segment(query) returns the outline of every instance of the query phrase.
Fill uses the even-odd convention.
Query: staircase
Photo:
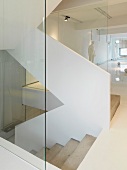
[[[86,135],[80,142],[74,139],[70,139],[65,146],[63,146],[59,144],[56,143],[54,146],[49,149],[46,149],[46,161],[50,163],[63,170],[76,170],[84,158],[96,139],[95,137],[88,135]],[[35,155],[38,157],[42,159],[44,159],[44,153],[45,149],[43,148]]]

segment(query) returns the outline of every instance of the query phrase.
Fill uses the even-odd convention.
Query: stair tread
[[[96,139],[95,137],[88,135],[86,135],[79,144],[78,146],[72,154],[66,161],[63,165],[62,168],[62,170],[76,170],[82,161],[85,157],[87,153],[93,144]]]
[[[68,158],[74,151],[77,147],[79,143],[79,142],[73,139],[70,139],[69,141],[62,149],[50,162],[52,164],[58,167],[59,168],[61,168],[64,163]]]
[[[43,160],[45,160],[45,148],[42,148],[36,155],[37,157]],[[46,148],[46,154],[48,154],[49,150],[50,149]]]
[[[63,147],[62,145],[56,143],[49,151],[46,155],[46,160],[49,162],[60,152]]]

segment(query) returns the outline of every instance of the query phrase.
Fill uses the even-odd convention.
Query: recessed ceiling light
[[[118,40],[114,41],[117,43],[115,44],[119,44],[120,41]]]
[[[120,81],[120,78],[116,78],[115,77],[116,81]]]

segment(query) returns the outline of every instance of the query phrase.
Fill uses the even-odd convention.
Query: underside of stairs
[[[52,148],[48,149],[46,149],[46,161],[63,170],[76,170],[84,158],[96,139],[95,137],[88,135],[86,135],[80,142],[74,139],[70,139],[65,146],[63,146],[59,144],[56,143]],[[45,149],[43,148],[35,155],[38,157],[44,160],[45,154]]]

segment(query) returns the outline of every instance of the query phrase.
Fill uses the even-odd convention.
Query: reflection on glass
[[[1,70],[1,80],[2,80],[0,84],[1,84],[1,92],[3,92],[3,96],[1,93],[1,101],[3,104],[3,106],[1,108],[3,112],[3,118],[1,119],[3,122],[3,123],[1,122],[2,127],[1,128],[4,132],[8,132],[12,130],[16,125],[22,123],[24,120],[25,122],[25,108],[22,104],[22,87],[25,83],[25,69],[6,51],[2,51],[0,52]]]
[[[0,55],[0,119],[0,137],[4,138],[18,146],[28,152],[34,153],[38,152],[42,148],[46,148],[45,127],[45,118],[46,110],[45,99],[46,95],[45,88],[45,57],[45,27],[46,17],[45,0],[41,0],[37,1],[33,0],[28,0],[16,1],[18,0],[8,1],[4,0],[0,2]],[[39,167],[37,163],[31,161],[29,154],[28,153],[28,157],[19,153],[8,144],[10,146],[9,150],[26,161],[27,161],[37,167]],[[39,116],[42,116],[40,126],[36,122]],[[38,140],[36,133],[33,132],[41,133],[39,135],[44,137]],[[36,84],[34,89],[31,83],[40,81],[40,84]],[[41,23],[43,32],[41,32],[38,28]],[[38,94],[41,96],[41,100],[39,100],[38,96],[34,94]],[[45,150],[42,155],[45,161]],[[38,103],[44,107],[42,108],[38,107]],[[37,91],[35,93],[29,90]],[[43,91],[43,95],[39,93]],[[26,86],[29,84],[29,87]],[[36,106],[33,104],[36,103]],[[45,162],[42,163],[45,165]]]

